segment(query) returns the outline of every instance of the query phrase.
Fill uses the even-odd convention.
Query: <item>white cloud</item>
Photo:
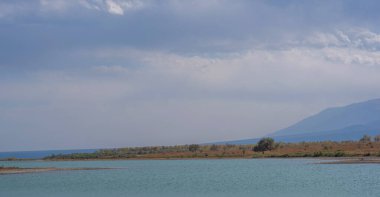
[[[93,9],[95,10],[108,12],[108,13],[116,15],[124,15],[125,12],[131,10],[137,10],[142,8],[146,6],[147,2],[142,0],[81,0],[80,2],[82,6],[83,6],[89,9]]]
[[[102,10],[101,6],[102,2],[101,0],[96,1],[95,3],[91,3],[87,0],[79,0],[80,5],[88,9],[93,10],[98,10],[98,11]]]
[[[373,51],[380,50],[380,35],[367,29],[361,28],[347,28],[349,29],[337,30],[330,32],[316,32],[306,38],[303,42],[306,46],[323,47],[330,47],[351,48],[359,48],[363,50]]]
[[[337,88],[347,89],[346,85],[352,83],[349,81],[359,73],[367,77],[361,77],[356,85],[360,86],[365,89],[369,82],[372,88],[376,83],[380,83],[378,76],[380,69],[380,51],[372,50],[380,44],[377,34],[367,30],[353,32],[349,34],[339,30],[334,33],[316,33],[295,45],[289,45],[280,49],[262,48],[252,48],[245,52],[223,54],[219,56],[191,56],[155,51],[142,51],[125,48],[97,50],[93,54],[98,58],[110,60],[117,59],[134,60],[145,66],[140,67],[141,73],[148,73],[167,80],[172,78],[201,88],[208,88],[212,90],[240,90],[253,93],[265,92],[269,93],[287,89],[294,92],[314,92],[318,94],[321,87],[331,93]],[[107,68],[101,69],[122,73],[124,68]]]
[[[71,8],[77,7],[85,8],[91,10],[106,12],[116,15],[124,15],[125,11],[131,10],[135,10],[143,8],[147,3],[142,0],[40,0],[40,4],[43,10],[48,11],[67,11]]]
[[[112,0],[107,0],[105,1],[106,3],[108,12],[112,14],[121,15],[125,14],[124,13],[124,11],[122,7],[117,3]]]
[[[380,66],[380,35],[367,29],[361,28],[349,28],[342,30],[336,30],[332,32],[315,32],[310,35],[306,35],[304,39],[293,43],[289,48],[297,48],[302,49],[306,52],[333,62],[342,64],[365,65]]]
[[[378,51],[373,51],[361,50],[357,48],[326,48],[320,50],[321,55],[327,59],[328,60],[333,61],[338,63],[347,64],[371,65],[375,66],[380,67],[380,52]]]
[[[148,4],[149,4],[148,1],[140,0],[113,0],[117,2],[118,2],[119,5],[125,9],[138,9],[142,8]]]

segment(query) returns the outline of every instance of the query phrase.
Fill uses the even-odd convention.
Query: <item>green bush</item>
[[[274,139],[270,138],[262,138],[258,143],[253,149],[253,151],[257,152],[261,152],[273,150],[274,148],[275,142],[274,144]]]
[[[371,142],[371,136],[365,135],[358,141],[363,142]]]
[[[314,152],[313,157],[319,157],[323,156],[323,154],[320,150],[319,152]]]
[[[199,145],[197,144],[193,144],[189,145],[189,151],[194,152],[195,152],[199,149]]]
[[[345,153],[341,151],[337,151],[335,154],[335,157],[343,157],[347,155]]]

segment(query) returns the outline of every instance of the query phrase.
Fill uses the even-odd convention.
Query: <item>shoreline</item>
[[[132,158],[105,158],[77,159],[37,159],[34,161],[109,161],[116,160],[114,161],[125,160],[137,161],[142,160],[212,160],[233,159],[306,159],[327,160],[354,160],[360,159],[369,160],[367,159],[375,160],[379,160],[380,162],[380,157],[376,156],[359,156],[331,157],[324,156],[320,157],[310,157],[298,156],[300,157],[295,156],[289,157],[275,156],[253,157],[229,157],[224,157],[172,157],[154,157],[148,158],[150,157]]]
[[[357,158],[347,158],[335,159],[335,161],[331,161],[321,162],[318,164],[380,164],[380,158],[378,157],[369,157],[367,158],[363,157],[359,157]]]
[[[153,161],[168,160],[176,161],[183,160],[229,160],[242,159],[247,160],[254,159],[252,160],[279,159],[287,159],[285,160],[292,159],[303,159],[318,160],[322,162],[317,162],[314,164],[380,164],[380,157],[361,157],[355,156],[353,157],[223,157],[219,158],[215,157],[203,158],[128,158],[106,159],[81,159],[77,160],[77,159],[68,160],[62,159],[64,160],[41,160],[44,161],[58,161],[56,162],[63,161],[124,161],[122,160],[129,161],[144,161],[149,160]]]
[[[188,157],[184,158],[178,157],[164,158],[166,157],[144,158],[108,158],[86,159],[31,159],[9,160],[0,160],[0,162],[15,162],[13,161],[22,162],[34,161],[43,162],[57,162],[74,161],[72,162],[79,161],[77,162],[84,161],[126,161],[130,160],[131,161],[150,160],[154,161],[159,160],[213,160],[236,159],[248,159],[246,160],[253,159],[253,160],[260,159],[258,160],[265,159],[300,159],[325,160],[332,160],[342,162],[363,162],[361,163],[368,162],[380,162],[380,157],[370,156],[356,156],[348,157],[350,156],[342,157],[275,157],[270,157],[193,157],[195,158]],[[1,165],[0,168],[1,170]]]
[[[11,167],[0,167],[0,175],[15,174],[35,173],[45,172],[64,171],[70,171],[89,170],[105,170],[118,169],[122,169],[120,168],[61,168],[49,167],[33,168],[29,168]]]

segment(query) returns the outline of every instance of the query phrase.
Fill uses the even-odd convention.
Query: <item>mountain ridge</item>
[[[274,132],[265,137],[271,137],[275,139],[275,141],[288,142],[299,142],[306,141],[304,142],[317,141],[339,141],[358,140],[364,135],[370,135],[372,136],[380,134],[380,98],[373,99],[362,102],[358,102],[343,106],[327,108],[318,113],[303,119],[292,125]],[[257,143],[260,138],[253,138],[249,139],[235,140],[229,141],[219,142],[215,144],[252,144]]]
[[[290,126],[275,132],[269,135],[273,137],[275,136],[296,134],[311,133],[324,131],[344,129],[344,128],[355,125],[366,125],[372,122],[380,121],[380,99],[373,99],[363,102],[359,102],[344,106],[328,108],[314,115],[308,117]]]

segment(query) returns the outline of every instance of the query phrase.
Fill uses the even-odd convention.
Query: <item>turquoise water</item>
[[[104,196],[108,197],[119,196],[147,197],[158,196],[172,197],[176,196],[196,196],[209,197],[232,196],[237,197],[244,196],[276,196],[287,197],[306,196],[357,197],[380,196],[380,165],[374,164],[363,164],[327,165],[315,164],[319,160],[301,159],[240,159],[226,160],[153,160],[131,161],[78,161],[56,162],[33,161],[21,162],[0,162],[0,166],[41,167],[112,167],[124,169],[84,171],[67,171],[6,175],[0,175],[0,196],[26,196],[30,197],[45,196]]]

